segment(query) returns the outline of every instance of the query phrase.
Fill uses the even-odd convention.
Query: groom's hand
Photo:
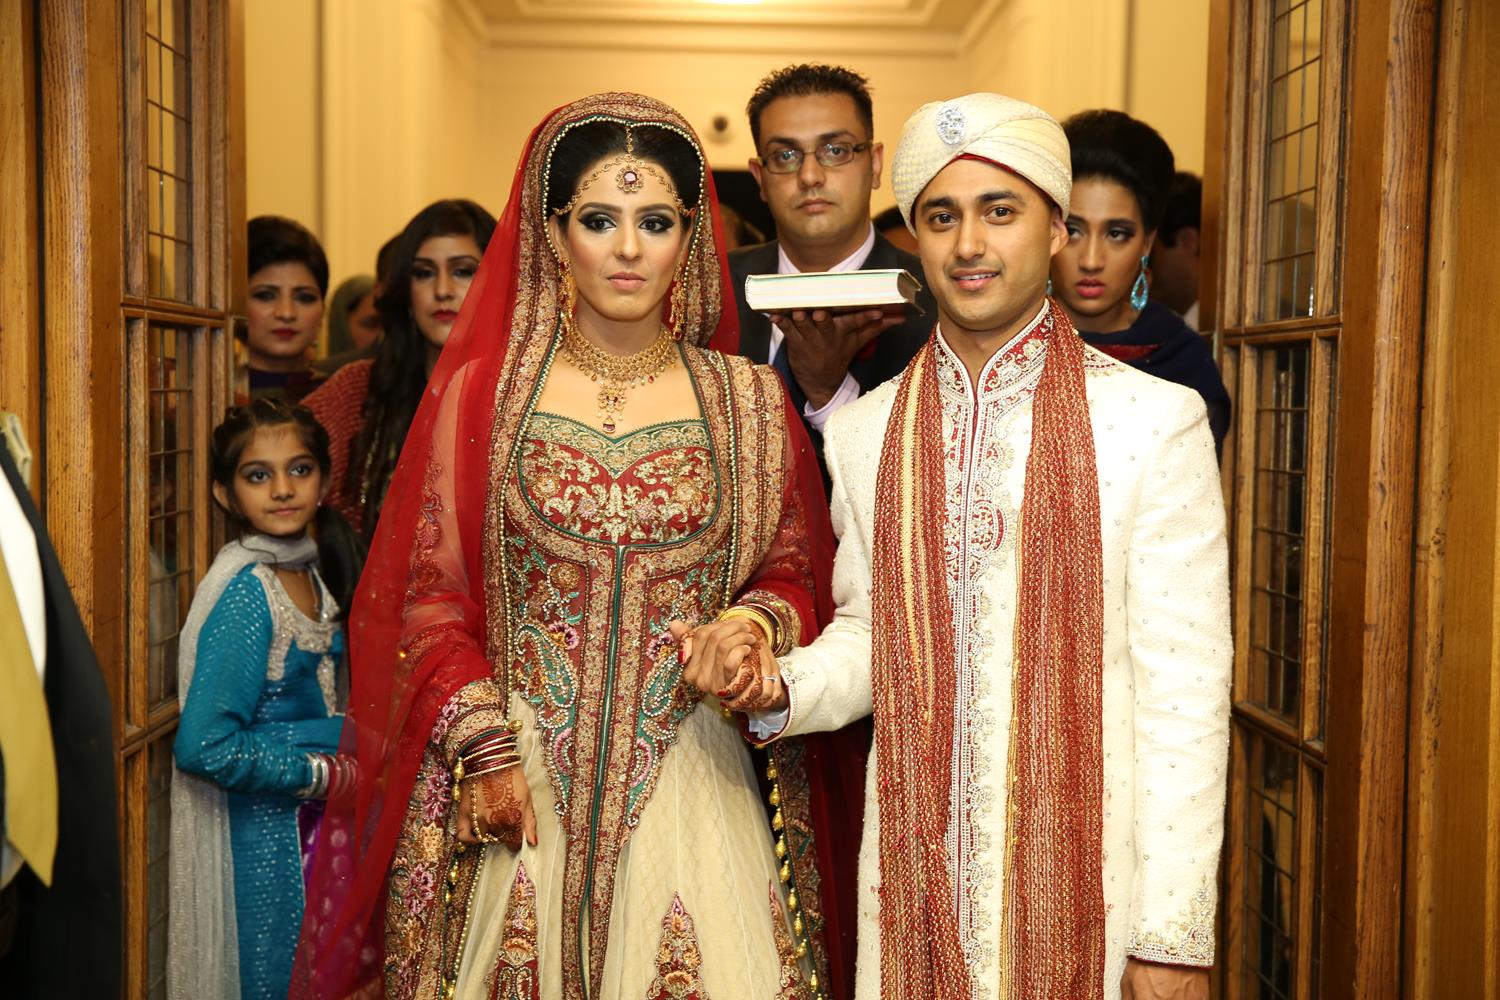
[[[1181,966],[1161,965],[1128,958],[1121,984],[1121,1000],[1209,1000],[1209,973],[1207,969]]]

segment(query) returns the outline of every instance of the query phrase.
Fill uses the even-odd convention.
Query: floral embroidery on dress
[[[536,906],[536,889],[527,872],[524,863],[519,863],[504,918],[504,929],[499,954],[491,976],[490,1000],[537,1000],[540,992],[538,965],[538,926]]]
[[[1049,310],[986,363],[974,387],[966,370],[941,340],[934,367],[942,396],[948,502],[945,538],[945,560],[959,640],[957,651],[952,789],[955,822],[949,824],[947,842],[964,954],[971,967],[987,970],[999,957],[989,909],[974,903],[992,895],[999,877],[994,864],[995,796],[972,776],[993,772],[998,721],[989,707],[995,681],[971,665],[989,661],[993,639],[987,630],[968,627],[968,623],[990,618],[996,596],[987,592],[983,583],[997,566],[1014,557],[1020,514],[1009,492],[1015,466],[1023,460],[1009,437],[996,430],[1014,410],[1033,396],[1046,360],[1046,336],[1052,330]]]
[[[295,605],[270,564],[260,562],[251,569],[264,589],[273,622],[272,641],[268,657],[267,680],[274,683],[284,679],[285,661],[294,643],[303,652],[322,653],[317,670],[317,679],[327,713],[331,716],[339,711],[336,688],[335,661],[343,656],[344,639],[338,604],[315,569],[311,569],[311,581],[318,598],[319,608],[317,621],[310,618]]]
[[[1205,876],[1196,892],[1189,898],[1186,910],[1179,919],[1168,922],[1159,929],[1150,930],[1137,928],[1130,936],[1126,950],[1128,955],[1150,962],[1211,967],[1214,963],[1215,943],[1216,892],[1213,883]]]
[[[419,516],[415,529],[414,548],[408,582],[408,595],[427,592],[435,588],[442,578],[442,572],[437,564],[433,554],[441,539],[441,518],[444,510],[442,496],[438,489],[438,482],[443,474],[443,468],[434,454],[429,456],[425,471]]]
[[[674,894],[672,903],[662,922],[662,929],[657,955],[657,974],[646,991],[646,1000],[710,1000],[701,979],[702,956],[693,921],[683,905],[679,895]]]
[[[540,514],[565,531],[618,544],[654,544],[677,540],[696,530],[711,514],[716,499],[708,487],[714,480],[707,428],[700,420],[652,426],[612,439],[572,420],[540,412],[531,420],[521,454],[522,487]]]
[[[774,1000],[806,1000],[808,993],[804,987],[797,951],[788,927],[779,892],[774,883],[768,883],[773,935],[780,963],[778,987]]]
[[[435,903],[439,895],[439,874],[442,870],[447,802],[439,799],[443,808],[434,812],[429,807],[440,784],[436,776],[447,777],[446,771],[429,745],[421,767],[392,860],[385,923],[385,973],[388,995],[407,997],[416,994],[425,964],[431,962],[434,947],[427,933],[437,915]]]

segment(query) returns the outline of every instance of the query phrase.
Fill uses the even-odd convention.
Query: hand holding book
[[[904,323],[906,305],[914,304],[921,285],[908,271],[897,269],[752,275],[745,282],[746,301],[751,309],[765,313],[784,335],[789,369],[813,409],[820,409],[838,392],[854,359],[881,333]]]
[[[784,334],[789,369],[813,409],[821,409],[839,389],[855,357],[883,332],[904,322],[904,310],[899,306],[835,311],[827,309],[803,310],[769,314],[770,321]]]

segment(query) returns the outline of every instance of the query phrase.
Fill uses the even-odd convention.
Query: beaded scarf
[[[1084,348],[1063,311],[1053,304],[1045,365],[1033,402],[1033,433],[1026,468],[1020,539],[1020,592],[1016,631],[1001,940],[1002,999],[1097,997],[1102,992],[1105,944],[1102,875],[1102,556],[1097,466],[1084,383]],[[971,985],[958,928],[945,839],[949,818],[956,675],[954,619],[945,566],[944,517],[946,476],[941,403],[934,371],[936,344],[930,340],[908,370],[897,391],[877,474],[873,574],[873,676],[880,824],[881,996],[890,1000],[969,1000]]]

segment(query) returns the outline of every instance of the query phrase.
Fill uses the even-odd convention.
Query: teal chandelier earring
[[[1135,311],[1142,311],[1148,303],[1149,282],[1147,276],[1147,270],[1149,263],[1149,254],[1140,256],[1138,276],[1132,287],[1130,298],[1130,304]]]
[[[1049,299],[1053,294],[1053,287],[1052,280],[1049,276],[1046,286],[1045,294]]]

